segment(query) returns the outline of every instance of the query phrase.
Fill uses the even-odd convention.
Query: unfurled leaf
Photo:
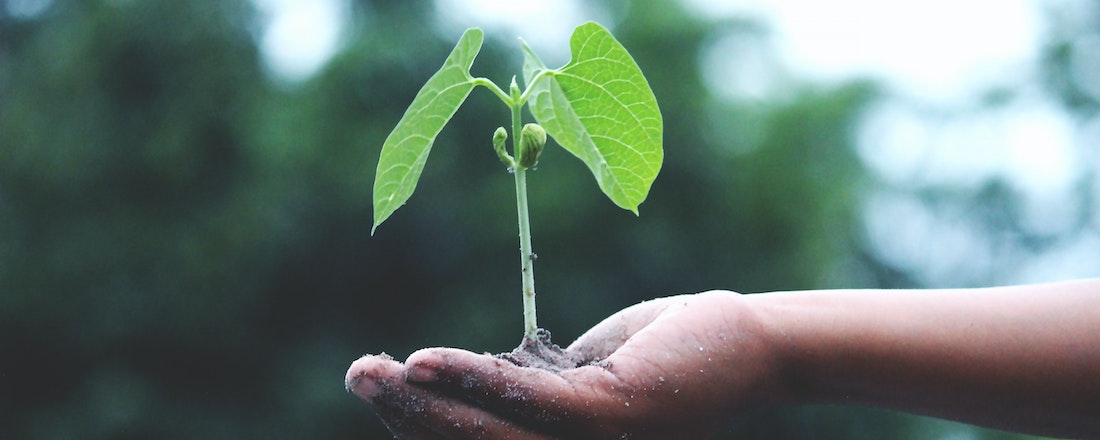
[[[589,167],[602,191],[617,205],[638,214],[637,208],[645,199],[660,169],[663,158],[663,122],[655,97],[637,64],[622,45],[604,27],[590,21],[576,28],[570,41],[572,58],[564,67],[550,72],[535,84],[528,99],[530,111],[551,137]],[[538,72],[548,69],[525,44],[524,78],[528,88]]]
[[[436,137],[475,87],[474,79],[468,72],[483,43],[483,31],[472,27],[465,32],[439,71],[434,74],[421,89],[397,125],[384,142],[375,177],[373,201],[374,211],[374,223],[371,233],[411,196],[421,175],[427,158]]]

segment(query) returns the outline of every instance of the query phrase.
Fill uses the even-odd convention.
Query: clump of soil
[[[551,334],[547,329],[538,328],[534,340],[525,336],[519,346],[509,352],[496,355],[496,357],[510,362],[518,366],[545,369],[556,373],[569,369],[575,368],[583,364],[581,359],[572,357],[567,354],[557,345],[551,341]]]

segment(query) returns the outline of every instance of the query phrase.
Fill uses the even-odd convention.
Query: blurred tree
[[[184,436],[220,432],[260,387],[249,380],[262,362],[242,347],[259,341],[245,319],[252,314],[275,247],[279,198],[268,192],[260,157],[246,129],[265,93],[252,38],[243,26],[249,14],[246,2],[224,2],[208,5],[174,2],[57,2],[35,17],[4,17],[6,71],[0,120],[0,208],[4,213],[0,309],[4,352],[17,361],[5,364],[3,392],[6,414],[23,423],[4,425],[11,438],[46,437]]]

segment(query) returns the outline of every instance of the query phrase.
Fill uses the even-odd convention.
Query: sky
[[[918,215],[920,204],[906,198],[914,189],[941,186],[974,190],[992,179],[1002,179],[1024,196],[1024,222],[1036,232],[1055,234],[1069,227],[1065,219],[1073,216],[1071,193],[1084,177],[1083,163],[1100,161],[1095,145],[1100,145],[1100,119],[1076,121],[1039,85],[1041,45],[1051,32],[1046,15],[1055,9],[1090,18],[1098,14],[1082,13],[1098,6],[1086,0],[927,0],[920,2],[885,2],[870,0],[682,0],[687,9],[703,19],[734,17],[757,19],[769,31],[756,42],[742,36],[716,36],[700,55],[708,84],[716,94],[730,100],[782,100],[791,79],[826,84],[867,77],[885,86],[886,95],[865,112],[856,134],[859,157],[888,190],[867,196],[866,232],[883,257],[901,265],[920,266],[931,245],[953,243],[955,248],[988,249],[992,243],[970,243],[964,222],[927,211]],[[591,19],[610,24],[611,15],[576,0],[436,0],[438,30],[458,36],[465,27],[475,26],[523,37],[551,67],[568,61],[567,39],[574,26]],[[279,79],[292,83],[307,79],[339,49],[348,26],[346,0],[253,0],[266,17],[261,46],[269,70]],[[1100,246],[1084,247],[1075,242],[1038,259],[1010,283],[1100,275]],[[1100,77],[1100,38],[1078,44],[1091,57],[1075,64],[1083,77]],[[994,260],[992,255],[962,254],[936,260],[941,267],[924,267],[930,275],[976,259]],[[1006,88],[1020,92],[1002,106],[976,111],[983,97]],[[1100,81],[1092,81],[1095,95],[1100,96]],[[1096,27],[1099,23],[1083,22],[1075,25]],[[897,230],[918,231],[899,237]],[[1058,265],[1053,259],[1079,263]]]

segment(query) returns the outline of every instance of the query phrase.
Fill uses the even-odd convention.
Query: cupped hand
[[[783,392],[778,375],[780,369],[762,323],[742,296],[725,290],[676,296],[644,302],[620,311],[596,325],[565,350],[582,365],[559,373],[519,366],[491,356],[450,348],[424,349],[412,354],[403,365],[386,356],[366,356],[354,362],[345,378],[348,389],[369,403],[398,438],[423,439],[490,439],[603,438],[657,439],[702,438],[742,409],[781,401]]]

